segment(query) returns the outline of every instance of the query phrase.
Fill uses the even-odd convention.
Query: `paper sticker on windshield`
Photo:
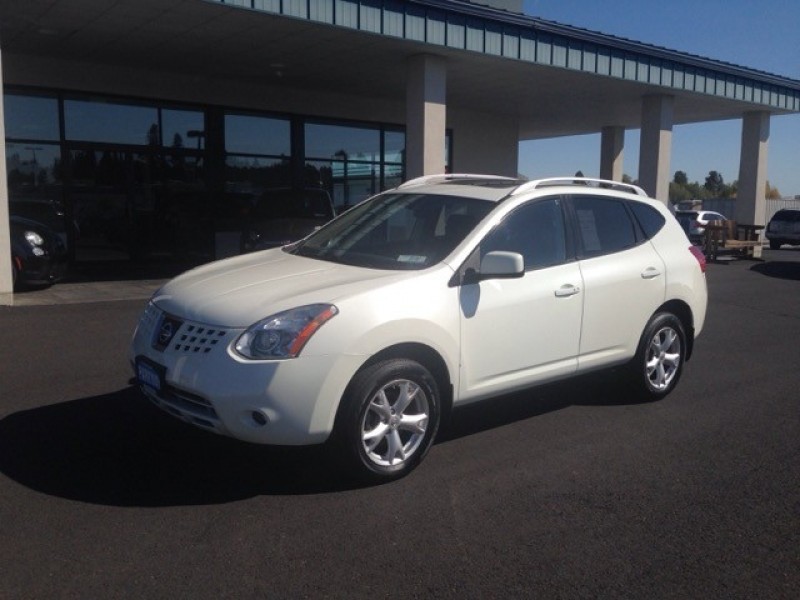
[[[397,259],[398,262],[416,264],[424,264],[428,258],[424,256],[412,255],[399,255]]]

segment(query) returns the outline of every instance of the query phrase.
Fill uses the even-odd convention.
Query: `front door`
[[[496,249],[521,253],[525,261],[525,274],[522,278],[489,280],[462,286],[460,293],[462,358],[459,399],[477,399],[504,390],[520,387],[570,374],[576,370],[583,308],[582,279],[578,263],[568,260],[563,211],[558,197],[534,201],[512,211],[482,242],[476,251],[483,255]]]

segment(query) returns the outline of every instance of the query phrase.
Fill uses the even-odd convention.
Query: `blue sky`
[[[800,80],[800,0],[524,0],[524,11],[529,15],[723,61]],[[691,181],[703,182],[710,169],[720,172],[727,183],[738,179],[741,120],[673,126],[673,148],[670,171],[684,170]],[[519,172],[529,177],[572,175],[579,169],[587,176],[599,175],[600,145],[599,134],[522,143],[520,147]],[[784,196],[800,195],[800,115],[793,114],[771,118],[767,178]],[[638,174],[639,130],[630,130],[625,135],[624,172],[635,178]]]

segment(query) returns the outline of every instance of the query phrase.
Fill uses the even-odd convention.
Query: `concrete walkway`
[[[123,300],[147,300],[166,280],[164,279],[116,281],[61,283],[43,289],[33,289],[11,294],[0,294],[0,305],[15,306],[35,306],[99,302]]]

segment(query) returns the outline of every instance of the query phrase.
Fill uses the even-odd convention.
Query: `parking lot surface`
[[[151,407],[131,384],[126,348],[143,302],[142,298],[0,307],[0,598],[253,598],[539,597],[544,598],[800,598],[800,248],[764,252],[764,260],[719,262],[708,266],[710,301],[706,327],[676,391],[660,403],[634,403],[606,374],[499,398],[461,409],[419,469],[403,480],[376,487],[356,487],[340,477],[322,447],[299,449],[254,447],[193,429]]]

